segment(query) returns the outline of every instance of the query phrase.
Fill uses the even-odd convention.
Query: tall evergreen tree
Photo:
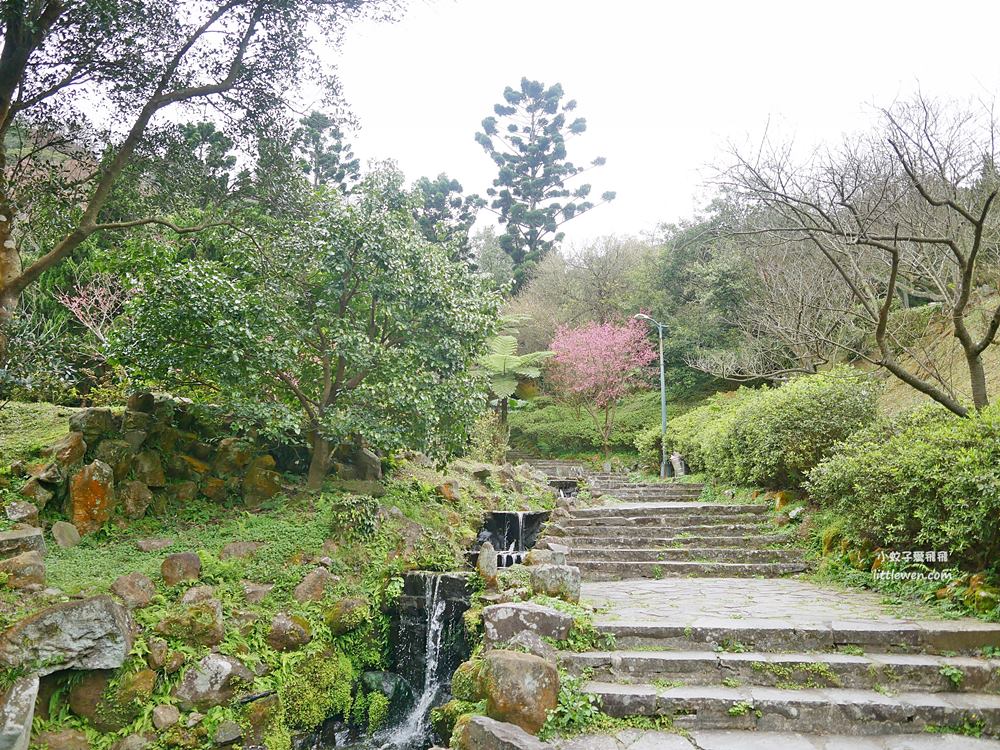
[[[498,166],[499,172],[487,194],[493,199],[490,205],[507,229],[500,239],[502,248],[512,258],[515,268],[515,292],[531,277],[536,266],[563,238],[562,225],[602,203],[615,199],[615,192],[604,192],[598,204],[590,200],[591,186],[588,182],[571,187],[567,184],[589,169],[606,163],[603,157],[594,158],[589,167],[578,166],[567,159],[566,140],[586,131],[586,121],[583,117],[568,118],[576,107],[576,100],[563,101],[564,91],[559,83],[547,88],[542,82],[522,78],[518,90],[508,86],[503,93],[504,103],[494,105],[495,115],[482,120],[482,131],[476,134],[477,141]]]
[[[299,121],[302,126],[298,133],[298,148],[303,172],[309,175],[314,186],[325,185],[338,188],[343,192],[348,192],[352,185],[360,180],[360,161],[354,155],[351,145],[346,142],[344,133],[336,119],[320,112],[313,112]]]
[[[476,194],[465,195],[461,183],[442,172],[434,180],[423,176],[414,183],[414,190],[421,204],[414,211],[416,221],[422,235],[429,241],[450,246],[454,260],[471,261],[469,233],[475,221],[477,212],[486,203]]]

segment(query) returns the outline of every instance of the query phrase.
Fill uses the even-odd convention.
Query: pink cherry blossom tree
[[[647,335],[646,325],[630,319],[627,323],[590,323],[578,328],[559,327],[549,348],[555,353],[546,369],[546,382],[559,400],[584,410],[591,418],[601,438],[605,458],[610,457],[610,438],[614,428],[616,410],[621,398],[640,388],[647,382],[646,366],[654,360],[656,353]]]

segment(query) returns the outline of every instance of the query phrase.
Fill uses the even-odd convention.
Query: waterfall
[[[444,681],[439,673],[439,665],[441,658],[441,649],[445,626],[445,599],[439,596],[441,576],[433,576],[433,584],[425,587],[427,622],[425,649],[426,658],[423,689],[412,710],[400,724],[376,737],[380,750],[416,750],[427,747],[430,734],[429,713],[445,686]]]

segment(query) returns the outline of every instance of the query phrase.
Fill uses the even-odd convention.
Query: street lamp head
[[[653,319],[648,315],[642,313],[638,313],[633,316],[634,319],[640,319],[649,321],[653,322]]]

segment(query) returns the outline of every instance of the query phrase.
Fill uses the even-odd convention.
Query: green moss
[[[455,699],[431,710],[431,723],[435,733],[439,736],[444,744],[448,745],[457,724],[462,717],[470,715],[485,713],[486,706],[484,702],[472,702]]]
[[[68,418],[76,409],[43,403],[29,403],[11,402],[0,408],[0,459],[4,463],[35,458],[41,450],[57,440],[68,432]]]
[[[367,718],[367,728],[369,733],[373,733],[384,725],[388,717],[390,699],[381,693],[373,693],[368,697]]]
[[[472,659],[459,665],[452,677],[451,686],[451,691],[454,697],[462,701],[473,702],[480,700],[483,696],[480,686],[484,662],[480,659]]]
[[[314,728],[331,716],[349,716],[352,707],[353,687],[356,676],[350,660],[343,654],[328,651],[312,654],[293,666],[287,680],[278,688],[285,720],[290,727],[304,729]]]

